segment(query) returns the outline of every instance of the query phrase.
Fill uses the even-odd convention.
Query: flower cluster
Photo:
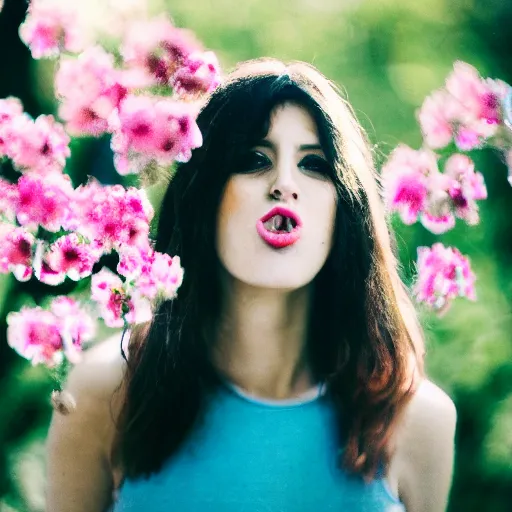
[[[13,164],[22,173],[14,184],[0,177],[0,273],[12,273],[19,281],[27,281],[33,276],[45,284],[54,286],[63,283],[67,278],[76,281],[92,276],[91,299],[97,302],[99,314],[109,326],[114,327],[146,321],[150,319],[152,300],[174,298],[184,276],[179,257],[172,257],[154,251],[149,240],[149,224],[155,212],[143,191],[134,187],[126,188],[120,185],[104,186],[93,180],[74,190],[70,178],[58,167],[54,167],[55,159],[49,158],[42,163],[25,155],[22,161],[13,157],[16,153],[11,146],[16,118],[25,118],[18,101],[7,99],[0,103],[3,112],[2,121],[4,157],[11,157]],[[40,308],[25,308],[19,313],[10,315],[10,344],[21,354],[36,362],[51,364],[58,362],[64,353],[68,359],[76,356],[77,344],[84,336],[73,337],[74,342],[66,342],[71,337],[61,329],[75,329],[67,317],[82,318],[77,309],[68,308],[68,313],[58,320],[57,305],[66,304],[63,299],[48,312]],[[119,256],[118,276],[105,268],[93,275],[95,265],[99,263],[102,256],[116,250]],[[39,147],[39,134],[25,132],[24,147]]]
[[[21,39],[31,50],[33,59],[58,56],[62,51],[73,52],[78,52],[82,50],[84,45],[73,8],[69,5],[51,0],[31,0],[25,20],[20,27],[19,31]]]
[[[440,242],[430,247],[418,247],[418,277],[414,291],[418,300],[427,304],[441,312],[447,309],[450,301],[457,297],[464,297],[472,300],[476,299],[474,285],[475,277],[470,268],[469,261],[456,248],[443,246]]]
[[[20,282],[36,279],[48,286],[56,286],[68,281],[89,280],[91,285],[87,313],[75,300],[58,296],[47,309],[26,306],[8,315],[8,340],[11,347],[34,364],[59,365],[62,361],[77,362],[84,342],[93,338],[96,317],[101,317],[107,326],[115,328],[150,320],[155,300],[173,299],[184,278],[179,257],[156,252],[149,237],[149,227],[154,211],[142,189],[119,185],[105,186],[93,179],[75,189],[65,169],[70,153],[70,136],[93,136],[110,135],[116,168],[120,174],[139,173],[144,167],[189,160],[192,150],[202,145],[202,137],[196,122],[198,100],[219,85],[220,70],[215,55],[205,50],[190,32],[176,27],[166,17],[128,23],[119,54],[108,53],[102,46],[84,46],[73,6],[59,0],[32,0],[20,30],[21,39],[30,47],[34,58],[60,56],[55,79],[55,90],[59,103],[58,114],[64,125],[47,115],[32,119],[17,98],[0,99],[0,164],[9,160],[15,172],[0,178],[0,274],[12,273]],[[115,271],[102,264],[103,257],[114,252],[119,257]]]
[[[445,88],[437,90],[425,100],[418,114],[418,118],[425,141],[430,147],[435,149],[444,148],[453,141],[460,150],[465,151],[483,147],[484,143],[495,134],[504,123],[505,115],[504,103],[510,87],[502,81],[481,78],[478,72],[473,66],[460,61],[455,63],[453,72],[447,77]]]
[[[65,356],[70,362],[75,363],[80,359],[83,343],[92,339],[95,333],[95,323],[93,319],[81,306],[77,301],[65,296],[59,296],[53,300],[48,311],[39,307],[32,308],[24,307],[18,312],[10,312],[7,317],[7,336],[8,344],[22,356],[30,360],[34,365],[41,363],[51,367],[61,363]]]
[[[59,116],[65,121],[68,132],[74,135],[88,135],[97,136],[107,133],[112,135],[112,145],[116,170],[121,174],[138,173],[155,162],[165,166],[176,160],[188,160],[192,150],[202,144],[201,135],[195,121],[197,110],[194,100],[216,88],[220,82],[220,70],[215,54],[203,51],[201,46],[189,32],[175,27],[166,17],[128,24],[124,42],[121,48],[121,64],[117,65],[114,55],[97,46],[85,49],[77,58],[63,58],[56,74],[56,91],[60,101]],[[158,94],[163,88],[165,95]]]
[[[15,98],[0,99],[0,158],[6,157],[12,160],[14,166],[24,173],[34,172],[41,175],[56,172],[60,172],[64,169],[66,160],[70,155],[69,143],[70,139],[61,124],[56,122],[52,116],[43,115],[34,120],[24,112],[20,101]]]
[[[465,152],[489,146],[497,148],[504,153],[509,170],[509,181],[512,186],[512,87],[499,80],[483,79],[474,67],[462,62],[456,62],[453,70],[446,80],[445,87],[435,91],[426,98],[418,113],[418,118],[424,141],[423,148],[416,150],[402,144],[394,150],[382,168],[382,179],[384,198],[388,212],[396,212],[404,223],[409,225],[418,221],[431,232],[439,235],[455,227],[457,218],[471,225],[479,223],[478,202],[488,197],[482,173],[475,170],[475,163]],[[420,247],[418,265],[417,300],[437,310],[445,310],[456,296],[474,297],[473,283],[474,277],[470,270],[468,261],[455,249],[436,245],[430,250]]]
[[[132,324],[148,321],[151,317],[151,303],[159,297],[174,298],[183,278],[183,270],[178,256],[170,257],[166,254],[158,253],[150,248],[145,249],[138,248],[127,248],[121,252],[117,272],[125,278],[124,282],[118,275],[107,269],[103,269],[92,277],[92,298],[100,304],[102,318],[109,327],[122,327],[125,321]]]
[[[474,162],[466,155],[458,153],[452,155],[444,162],[444,173],[439,170],[437,155],[428,149],[414,150],[408,146],[402,145],[395,149],[382,169],[382,175],[386,206],[390,212],[397,211],[404,223],[410,225],[419,220],[425,228],[436,234],[444,233],[454,227],[456,218],[462,219],[472,226],[479,221],[477,201],[487,198],[487,192],[482,174],[475,171]]]

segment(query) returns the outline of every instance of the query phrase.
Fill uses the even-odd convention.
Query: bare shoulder
[[[454,439],[456,424],[456,411],[454,403],[446,393],[431,381],[424,380],[419,386],[408,405],[396,434],[396,451],[393,464],[400,494],[409,511],[441,511],[445,509],[451,484],[454,450]]]
[[[125,366],[125,362],[121,354],[120,348],[121,334],[119,333],[103,341],[99,342],[93,347],[85,351],[81,362],[74,367],[69,374],[64,389],[72,395],[78,400],[85,394],[101,400],[110,399],[115,391],[119,388],[124,374]]]
[[[432,436],[436,437],[444,432],[451,435],[455,427],[456,417],[456,411],[455,406],[452,400],[442,389],[432,382],[428,380],[423,380],[411,400],[406,410],[402,427],[404,435],[408,438],[418,441]]]
[[[73,511],[77,512],[106,509],[111,500],[112,492],[120,478],[111,460],[111,450],[116,433],[118,415],[123,401],[122,386],[125,364],[120,352],[121,333],[119,333],[85,351],[83,360],[72,368],[63,386],[63,394],[57,399],[67,401],[68,408],[57,408],[53,415],[46,443],[47,451],[46,463],[47,467],[47,510],[58,512]]]

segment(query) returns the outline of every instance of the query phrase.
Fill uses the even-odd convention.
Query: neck
[[[307,287],[291,291],[266,289],[253,287],[230,278],[230,282],[224,296],[228,298],[224,306],[217,333],[214,355],[214,362],[219,370],[231,381],[251,394],[276,399],[290,398],[311,388],[314,383],[306,355],[307,323],[311,289]]]

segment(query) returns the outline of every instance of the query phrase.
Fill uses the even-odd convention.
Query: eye
[[[318,155],[307,155],[299,162],[298,166],[306,170],[329,177],[332,173],[332,169],[330,164],[322,157]]]
[[[269,157],[262,153],[258,151],[250,151],[245,154],[241,156],[238,162],[237,168],[237,172],[242,173],[251,173],[263,170],[271,166],[272,162]]]

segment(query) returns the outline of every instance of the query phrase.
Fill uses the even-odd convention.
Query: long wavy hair
[[[276,106],[288,103],[300,104],[312,115],[318,128],[320,142],[332,169],[331,178],[337,192],[337,209],[332,250],[324,266],[314,280],[307,346],[314,377],[325,384],[339,420],[340,468],[373,479],[379,467],[387,467],[392,453],[392,435],[423,371],[423,335],[409,294],[400,277],[394,240],[390,235],[381,198],[380,184],[366,136],[349,105],[334,85],[313,67],[301,62],[283,63],[272,58],[242,62],[210,96],[202,107],[197,120],[205,141],[187,163],[180,164],[168,185],[160,210],[155,239],[156,250],[180,257],[186,274],[176,299],[158,304],[151,322],[131,332],[127,365],[121,389],[123,393],[118,433],[113,453],[127,479],[148,476],[159,471],[164,463],[175,454],[190,433],[204,418],[205,408],[221,381],[212,357],[213,337],[223,306],[219,270],[220,263],[215,249],[217,212],[227,180],[237,169],[237,162],[268,132],[271,113]]]

